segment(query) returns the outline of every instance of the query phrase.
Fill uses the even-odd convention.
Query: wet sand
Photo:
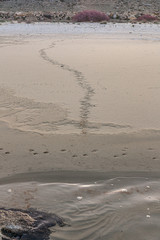
[[[78,171],[77,179],[81,172],[86,179],[85,171],[100,177],[101,172],[103,176],[114,173],[142,173],[150,174],[159,173],[160,161],[160,152],[159,145],[160,141],[159,108],[160,97],[159,92],[159,66],[160,58],[158,50],[160,42],[153,40],[151,33],[148,39],[137,39],[136,35],[128,33],[127,37],[123,35],[108,34],[98,35],[94,34],[71,35],[57,34],[29,36],[18,35],[14,36],[0,36],[0,74],[0,130],[1,134],[0,145],[0,174],[1,178],[16,174],[46,172],[59,173],[57,179],[66,177],[65,171],[69,171],[70,178],[76,178],[74,173]]]

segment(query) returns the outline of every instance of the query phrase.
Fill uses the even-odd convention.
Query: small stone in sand
[[[82,196],[78,196],[77,198],[79,201],[83,199],[83,197]]]

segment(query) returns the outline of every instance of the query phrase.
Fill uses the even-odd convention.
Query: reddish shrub
[[[138,21],[144,21],[142,20],[147,21],[154,21],[158,19],[157,17],[149,15],[143,15],[137,18]]]
[[[93,22],[108,21],[109,19],[109,18],[105,13],[94,10],[87,10],[80,12],[74,15],[72,19],[73,21],[78,22]]]

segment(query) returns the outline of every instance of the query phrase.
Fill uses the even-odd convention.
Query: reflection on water
[[[65,219],[65,221],[70,225],[63,228],[54,228],[50,239],[61,240],[68,240],[72,239],[81,240],[97,240],[101,239],[106,240],[128,239],[132,240],[137,239],[150,240],[159,239],[160,233],[159,223],[160,217],[160,181],[147,178],[130,178],[116,178],[103,181],[88,183],[71,183],[59,183],[55,182],[51,183],[34,182],[16,183],[1,185],[0,188],[1,195],[0,200],[0,206],[22,208],[27,208],[32,207],[37,209],[56,213]]]

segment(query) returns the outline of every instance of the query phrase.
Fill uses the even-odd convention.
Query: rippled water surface
[[[72,239],[81,240],[97,240],[101,239],[106,240],[129,239],[158,240],[160,235],[160,183],[159,179],[139,178],[128,178],[116,178],[103,181],[84,183],[65,183],[51,182],[47,183],[39,182],[32,182],[5,184],[0,186],[1,197],[0,198],[0,205],[4,207],[25,208],[33,207],[41,210],[56,213],[65,219],[65,220],[69,225],[62,228],[57,227],[52,230],[51,239],[60,240],[68,240]]]

